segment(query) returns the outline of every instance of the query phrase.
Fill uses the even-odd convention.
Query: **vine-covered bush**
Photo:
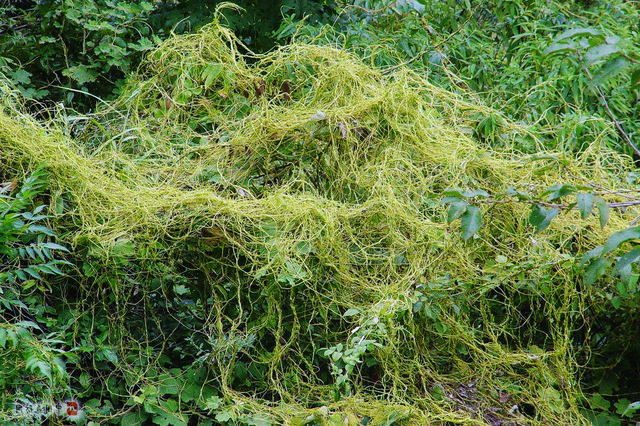
[[[242,55],[237,37],[216,22],[195,34],[171,38],[154,51],[122,90],[120,98],[71,130],[67,121],[42,126],[9,102],[0,114],[0,152],[12,171],[40,163],[49,176],[51,199],[61,206],[51,221],[73,252],[67,278],[57,281],[45,305],[57,312],[70,357],[66,370],[72,395],[83,401],[87,421],[117,424],[334,425],[478,424],[587,424],[583,372],[575,366],[593,356],[607,353],[591,333],[600,331],[592,309],[612,303],[607,294],[618,296],[617,277],[597,275],[585,282],[580,260],[592,248],[603,246],[637,214],[637,205],[627,202],[625,212],[614,207],[634,193],[621,190],[634,164],[597,140],[579,153],[543,151],[531,155],[511,147],[520,136],[536,140],[537,134],[504,118],[505,147],[491,150],[468,131],[483,117],[498,113],[431,84],[423,75],[402,66],[385,73],[343,50],[298,42],[262,56]],[[619,327],[632,327],[632,317],[608,311]],[[620,240],[605,255],[622,256],[628,240]],[[632,417],[636,400],[616,401]],[[585,197],[605,206],[597,218]],[[623,300],[634,301],[638,290],[627,285],[630,295]],[[609,215],[604,231],[600,220],[605,210]],[[578,209],[568,206],[581,193]]]

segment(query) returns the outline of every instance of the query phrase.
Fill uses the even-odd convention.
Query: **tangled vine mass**
[[[49,223],[59,238],[81,260],[52,283],[51,299],[60,298],[73,318],[65,330],[67,364],[39,392],[53,399],[109,391],[87,405],[95,419],[165,424],[330,425],[454,424],[529,425],[588,425],[579,409],[582,399],[579,370],[588,362],[589,306],[605,289],[584,285],[575,258],[606,240],[595,216],[582,220],[576,210],[565,211],[539,234],[527,221],[530,205],[519,203],[482,204],[482,228],[465,242],[456,223],[448,223],[441,193],[451,188],[468,188],[494,194],[510,189],[539,193],[556,183],[622,187],[621,176],[633,166],[630,160],[595,142],[579,154],[552,153],[527,155],[514,148],[490,149],[473,138],[472,130],[483,117],[497,112],[431,84],[426,77],[401,66],[384,73],[342,49],[296,42],[261,56],[248,53],[231,32],[215,22],[195,34],[170,38],[148,57],[115,102],[105,103],[97,114],[71,118],[60,109],[47,124],[31,118],[6,86],[0,111],[0,150],[4,177],[22,179],[38,167],[47,174]],[[502,120],[504,140],[536,137],[523,126]],[[607,231],[623,229],[636,210],[613,211]],[[82,329],[101,329],[101,334],[87,336]]]

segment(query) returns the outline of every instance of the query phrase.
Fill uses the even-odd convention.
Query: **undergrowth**
[[[85,402],[88,419],[109,423],[293,425],[494,424],[568,425],[589,424],[581,411],[580,363],[589,358],[589,306],[602,300],[610,279],[584,287],[575,258],[607,239],[594,218],[579,220],[577,211],[565,211],[541,234],[527,224],[528,205],[496,203],[487,210],[484,227],[467,243],[448,221],[440,196],[447,188],[460,187],[496,192],[512,187],[538,193],[559,182],[619,188],[632,162],[595,141],[577,154],[544,151],[536,135],[504,118],[505,148],[494,150],[470,136],[479,119],[500,113],[437,87],[405,66],[384,73],[341,49],[295,43],[247,62],[234,35],[214,22],[195,34],[171,38],[148,56],[139,74],[130,80],[118,100],[71,126],[63,120],[40,124],[21,112],[17,101],[5,96],[0,113],[0,153],[7,166],[5,174],[19,176],[38,165],[48,172],[54,228],[73,250],[75,266],[52,298],[59,315],[76,319],[67,335],[70,385]],[[608,230],[623,229],[636,209],[612,213]],[[535,156],[517,150],[516,138],[526,138],[539,148]]]

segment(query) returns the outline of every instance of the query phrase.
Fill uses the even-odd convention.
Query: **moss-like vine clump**
[[[49,173],[52,205],[57,208],[56,228],[83,256],[85,267],[63,291],[79,318],[105,318],[110,327],[106,342],[116,358],[108,375],[96,377],[91,363],[79,361],[72,382],[85,372],[110,389],[114,410],[96,411],[98,417],[144,419],[167,414],[180,421],[265,425],[520,424],[559,425],[586,424],[578,409],[582,397],[578,371],[586,305],[595,288],[582,288],[574,257],[604,242],[597,219],[580,220],[577,212],[562,213],[545,232],[536,234],[527,221],[531,205],[524,203],[484,204],[484,225],[471,241],[463,241],[456,223],[447,224],[441,193],[455,186],[502,194],[508,187],[536,194],[557,183],[615,185],[631,162],[595,143],[576,158],[549,152],[530,157],[511,149],[496,151],[478,144],[468,132],[483,115],[496,113],[431,85],[426,78],[401,67],[384,74],[343,50],[296,43],[246,62],[232,33],[215,23],[196,34],[171,38],[149,57],[118,99],[81,126],[42,125],[16,110],[15,102],[5,101],[0,112],[0,152],[8,175],[40,165]],[[504,137],[535,137],[519,126],[504,121]],[[613,213],[609,227],[614,230],[624,227],[623,218]],[[73,331],[79,341],[86,330]]]

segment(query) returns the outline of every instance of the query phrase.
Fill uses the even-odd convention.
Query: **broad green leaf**
[[[467,209],[469,205],[466,201],[459,201],[458,202],[454,202],[450,205],[447,216],[447,222],[450,223],[457,219],[464,214]]]
[[[554,53],[575,50],[576,47],[574,43],[552,43],[544,52],[545,55],[549,55]]]
[[[463,237],[466,241],[473,236],[481,227],[481,211],[478,207],[474,206],[468,206],[466,210],[462,216],[462,223]]]
[[[610,407],[611,403],[605,399],[604,399],[600,394],[596,393],[594,394],[588,398],[590,404],[592,408],[596,408],[604,410],[608,410]]]
[[[610,262],[608,258],[598,258],[588,266],[585,270],[585,284],[590,285],[596,282],[599,277],[603,275]]]
[[[592,81],[590,81],[589,86],[594,87],[592,86],[600,85],[604,82],[614,77],[619,73],[623,71],[628,67],[629,61],[622,57],[617,57],[611,59],[606,63],[595,73]]]
[[[73,66],[63,70],[62,73],[63,75],[72,79],[76,81],[81,86],[89,82],[93,82],[97,80],[99,73],[94,69],[92,69],[84,65],[79,65],[77,66]]]
[[[360,313],[360,312],[358,309],[354,308],[349,308],[343,315],[344,317],[348,317],[356,315]]]
[[[595,203],[599,213],[600,217],[600,224],[602,230],[605,227],[608,222],[610,213],[609,208],[604,200],[600,197],[596,196],[595,199]]]
[[[118,359],[117,355],[114,350],[108,347],[103,347],[99,352],[102,358],[112,363],[117,365],[118,361]]]
[[[489,193],[483,190],[475,190],[473,191],[467,190],[462,193],[468,198],[474,197],[476,196],[489,197],[490,195]]]
[[[621,273],[623,269],[640,259],[640,248],[636,248],[626,253],[620,257],[613,270],[613,274]]]
[[[589,193],[578,193],[576,197],[577,199],[577,204],[581,219],[588,217],[592,210],[594,205],[594,198],[593,194]]]
[[[152,419],[154,423],[160,426],[187,426],[186,420],[182,418],[182,415],[178,413],[174,413],[162,412],[162,413],[154,415]]]
[[[466,191],[461,190],[463,189],[456,188],[452,188],[444,191],[443,194],[446,197],[452,197],[460,199],[468,198],[465,194]]]
[[[615,249],[621,244],[627,241],[636,239],[640,239],[640,226],[638,227],[629,228],[625,230],[617,232],[610,236],[604,246],[603,250],[603,254],[610,252]]]
[[[549,194],[548,200],[551,201],[571,194],[577,191],[576,185],[566,184],[559,184],[551,187],[544,193]]]
[[[585,37],[594,36],[598,36],[602,34],[599,30],[592,28],[576,28],[574,29],[568,30],[564,32],[558,36],[553,40],[556,42],[565,39],[574,38],[572,37],[581,36]]]
[[[534,205],[531,212],[529,216],[529,220],[530,224],[534,226],[536,233],[543,231],[550,224],[551,220],[557,216],[561,212],[557,209],[547,209],[543,207],[538,205]]]
[[[602,60],[612,54],[619,52],[620,50],[619,46],[604,44],[600,44],[593,47],[588,50],[585,55],[584,58],[585,65],[587,66],[591,65],[596,62]]]
[[[232,413],[228,411],[220,411],[222,412],[218,412],[215,416],[215,419],[219,422],[223,423],[227,422],[232,419]]]

